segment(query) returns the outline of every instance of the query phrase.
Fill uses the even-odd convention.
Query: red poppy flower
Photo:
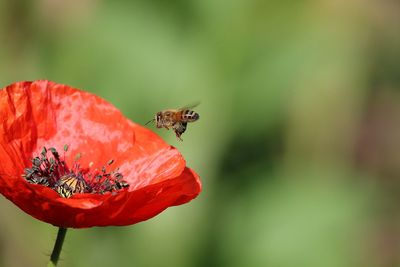
[[[200,178],[194,171],[187,167],[184,159],[176,149],[167,144],[153,132],[125,118],[114,106],[94,95],[68,86],[46,81],[18,82],[0,90],[0,119],[2,123],[0,130],[0,193],[33,217],[60,227],[82,228],[95,226],[128,225],[149,219],[171,206],[183,204],[195,198],[201,190]],[[79,180],[84,185],[77,191]]]

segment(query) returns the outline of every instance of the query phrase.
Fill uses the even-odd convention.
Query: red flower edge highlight
[[[197,174],[187,166],[181,154],[150,130],[132,122],[123,116],[119,110],[104,100],[92,94],[67,86],[44,80],[31,82],[19,82],[8,86],[0,91],[0,119],[2,123],[0,130],[0,193],[24,211],[37,219],[61,227],[83,228],[95,226],[128,225],[149,219],[171,206],[184,204],[197,196],[201,190],[201,183]],[[75,194],[68,198],[63,198],[55,191],[45,186],[28,183],[22,176],[24,169],[32,166],[31,159],[39,154],[44,147],[55,147],[60,153],[66,143],[70,147],[65,161],[72,166],[76,154],[81,153],[80,163],[84,168],[99,169],[113,158],[113,165],[118,167],[129,187],[116,193],[94,194]]]

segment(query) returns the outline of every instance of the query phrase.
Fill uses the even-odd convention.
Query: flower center
[[[24,178],[30,183],[46,186],[54,190],[64,198],[68,198],[77,193],[86,193],[103,194],[107,192],[114,192],[120,190],[129,186],[129,184],[123,180],[123,175],[118,172],[118,168],[111,171],[107,171],[107,166],[109,166],[114,162],[110,160],[107,165],[102,167],[101,170],[95,170],[91,172],[87,169],[82,169],[79,163],[80,155],[79,153],[76,157],[72,168],[68,167],[65,161],[65,154],[68,150],[68,146],[65,144],[63,159],[61,159],[60,155],[55,148],[51,148],[47,149],[44,147],[40,155],[32,159],[32,167],[24,170],[23,178]]]

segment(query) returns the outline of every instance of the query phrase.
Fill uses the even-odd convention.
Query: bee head
[[[144,125],[146,125],[153,122],[156,122],[157,128],[158,126],[159,118],[159,114],[157,113],[153,119],[149,121]]]
[[[162,116],[162,112],[158,112],[155,116],[156,126],[157,128],[161,128],[162,126],[161,120]]]

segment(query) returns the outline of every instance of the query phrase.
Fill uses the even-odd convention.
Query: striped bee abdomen
[[[193,122],[199,119],[199,114],[191,110],[184,110],[182,113],[182,120],[188,122]]]

